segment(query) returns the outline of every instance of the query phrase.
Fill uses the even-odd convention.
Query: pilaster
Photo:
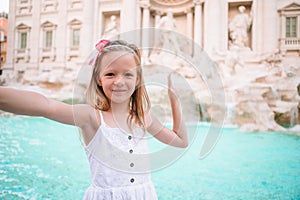
[[[17,46],[16,42],[15,44],[16,38],[16,34],[15,30],[16,24],[16,19],[15,21],[16,15],[15,16],[16,10],[16,1],[12,1],[9,3],[9,7],[8,20],[9,18],[8,30],[7,35],[9,35],[9,37],[7,37],[7,47],[10,47],[8,48],[7,49],[7,55],[6,62],[4,66],[4,69],[11,69],[13,70],[15,65],[14,62],[14,51]]]
[[[84,59],[90,54],[93,49],[94,45],[93,36],[94,31],[95,31],[93,26],[94,24],[94,12],[90,12],[94,10],[93,9],[96,0],[91,0],[87,1],[84,1],[83,16],[83,23],[80,40],[80,44],[84,44],[85,45],[81,45],[81,58]]]
[[[142,45],[143,49],[142,50],[143,56],[146,60],[148,57],[149,52],[148,48],[150,47],[150,32],[149,34],[150,28],[149,30],[150,24],[150,4],[148,3],[142,3],[141,6],[143,10],[143,14],[142,25],[143,29],[142,30]]]
[[[202,39],[202,31],[203,33],[202,26],[202,2],[199,0],[194,0],[194,18],[194,42],[198,45],[202,47],[203,42]]]
[[[137,4],[137,0],[123,0],[122,4],[121,15],[121,23],[120,21],[121,28],[120,26],[121,32],[125,32],[133,30],[137,28],[136,12]]]
[[[191,39],[193,38],[193,15],[192,10],[193,9],[189,8],[187,10],[186,8],[185,14],[186,12],[187,26],[187,37]]]
[[[221,32],[222,32],[220,24],[221,24],[221,18],[220,14],[222,9],[221,8],[220,1],[218,0],[210,0],[205,2],[204,7],[204,20],[205,18],[204,25],[204,29],[205,33],[204,38],[204,49],[210,54],[213,52],[218,51],[220,48],[220,44],[222,43],[221,38]]]
[[[264,5],[262,0],[254,0],[252,6],[252,15],[253,19],[252,32],[252,49],[254,52],[261,53],[263,50],[263,36],[264,24],[262,18],[263,20],[263,7]]]
[[[264,9],[263,13],[264,17],[264,37],[263,35],[264,41],[263,39],[264,43],[263,51],[266,52],[271,52],[275,50],[276,50],[278,42],[277,39],[279,35],[278,32],[278,27],[277,6],[277,0],[263,0],[264,5]]]

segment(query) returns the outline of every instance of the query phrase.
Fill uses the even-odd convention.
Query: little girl
[[[170,74],[168,80],[168,93],[171,104],[173,119],[173,129],[171,130],[163,126],[150,112],[150,101],[143,81],[140,52],[136,46],[119,40],[115,41],[102,40],[95,45],[98,53],[93,62],[93,70],[91,80],[87,92],[87,104],[81,104],[71,105],[47,98],[35,92],[0,87],[0,109],[5,111],[23,115],[40,116],[66,124],[78,126],[81,130],[87,156],[89,161],[92,179],[91,184],[84,196],[85,200],[135,199],[140,200],[146,199],[150,200],[157,199],[155,191],[150,175],[147,143],[145,137],[147,131],[161,142],[178,147],[187,147],[188,143],[186,128],[182,118],[179,100],[173,92]]]

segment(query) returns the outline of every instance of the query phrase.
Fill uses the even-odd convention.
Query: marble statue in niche
[[[176,31],[177,27],[176,26],[176,20],[174,19],[173,12],[170,10],[168,10],[166,16],[162,17],[159,22],[157,26],[157,28],[161,29],[160,31],[161,35],[160,40],[159,42],[161,47],[166,50],[170,50],[175,51],[175,54],[179,54],[180,52],[180,44],[177,38],[178,33],[177,35]]]
[[[246,13],[246,7],[244,6],[239,6],[238,9],[239,13],[236,15],[234,17],[229,23],[229,45],[230,49],[234,48],[245,49],[250,49],[249,45],[249,41],[248,34],[250,30],[252,23],[252,16]]]
[[[118,28],[117,18],[116,15],[111,15],[110,18],[110,22],[106,24],[103,34],[103,38],[110,38],[115,36],[119,33]]]

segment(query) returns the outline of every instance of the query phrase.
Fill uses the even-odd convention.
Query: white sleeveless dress
[[[131,133],[126,132],[118,128],[111,128],[106,124],[100,111],[101,124],[94,137],[85,148],[90,166],[91,176],[91,184],[85,193],[83,200],[156,200],[157,198],[155,190],[151,179],[149,159],[149,152],[145,134],[142,129],[137,128]]]

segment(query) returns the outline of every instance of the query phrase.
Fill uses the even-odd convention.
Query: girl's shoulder
[[[93,113],[93,111],[94,113],[96,109],[92,106],[88,104],[77,104],[73,105],[73,112],[74,116],[79,115],[77,116],[84,115],[89,115]]]
[[[75,104],[77,105],[73,105],[73,112],[74,120],[77,121],[77,122],[80,127],[83,126],[90,125],[94,126],[94,125],[96,121],[98,125],[98,119],[99,111],[92,106],[88,104]]]

